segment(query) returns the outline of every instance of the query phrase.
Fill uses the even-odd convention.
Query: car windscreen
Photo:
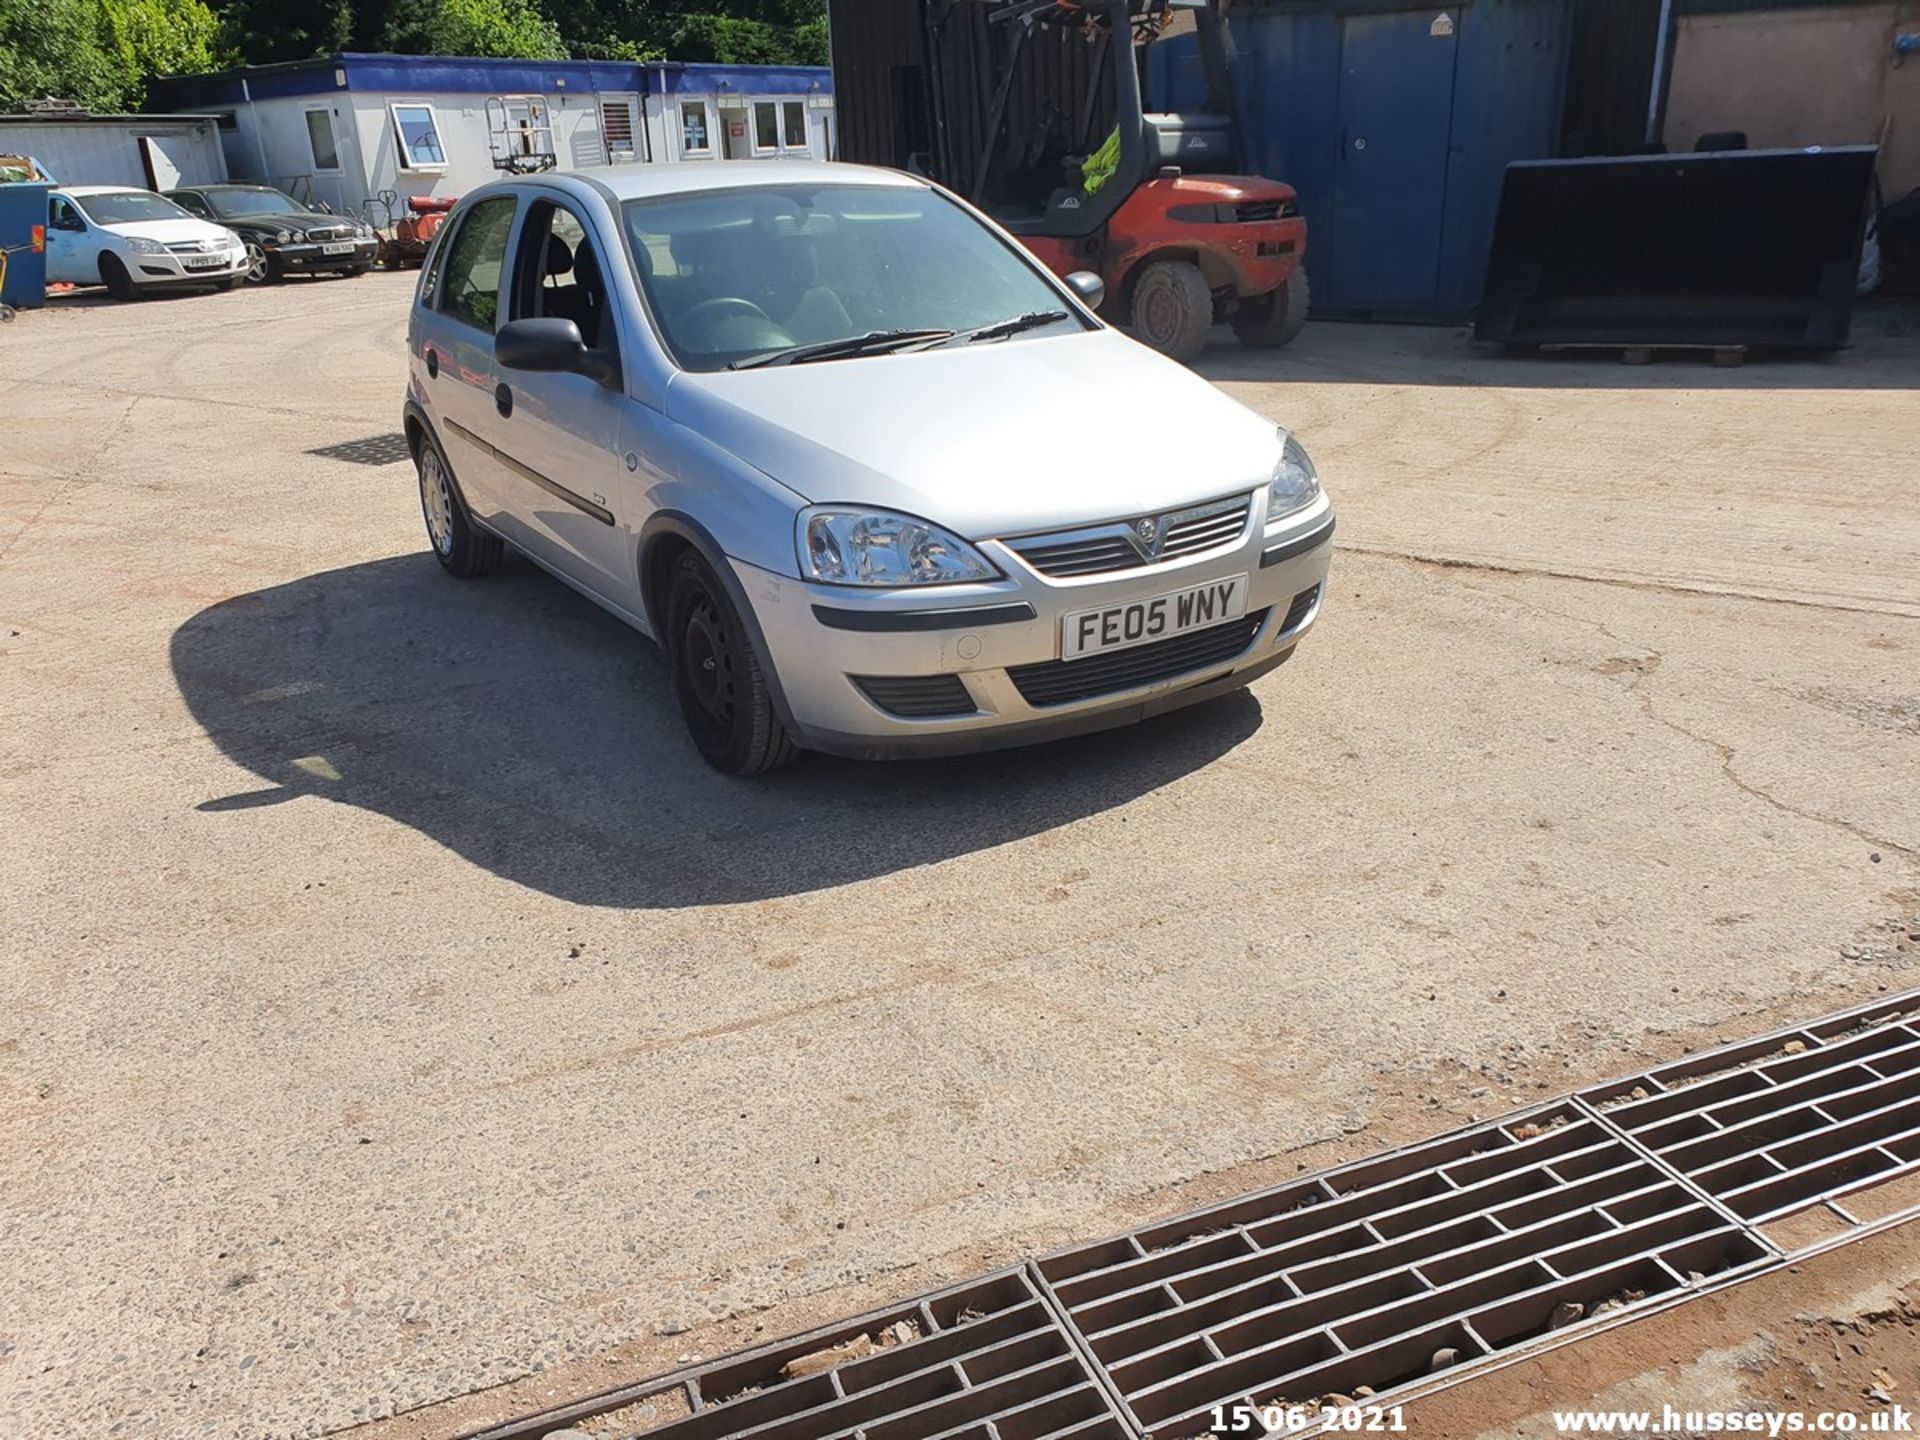
[[[150,192],[129,190],[68,197],[96,224],[109,225],[133,222],[192,218],[189,213],[171,201]]]
[[[629,201],[622,208],[642,286],[667,346],[684,368],[705,371],[798,349],[892,331],[968,331],[1025,315],[1070,310],[1033,261],[936,191],[922,188],[805,184],[724,189]],[[1034,335],[1083,326],[1069,314]]]
[[[273,189],[264,188],[240,190],[215,190],[202,192],[216,214],[223,218],[243,218],[253,216],[299,215],[307,212],[307,207],[285,194]]]

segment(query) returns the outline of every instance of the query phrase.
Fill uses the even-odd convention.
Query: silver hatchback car
[[[946,192],[905,174],[842,165],[732,162],[621,168],[505,179],[472,191],[453,212],[424,268],[409,325],[410,376],[405,415],[430,540],[444,568],[462,578],[493,570],[508,543],[663,646],[689,733],[706,760],[735,775],[769,770],[805,747],[858,758],[963,752],[1114,727],[1241,687],[1287,660],[1321,608],[1335,519],[1299,443],[1196,376],[1100,323],[1097,276],[1054,277],[1004,231]]]

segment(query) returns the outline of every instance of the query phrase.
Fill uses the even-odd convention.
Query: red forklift
[[[1219,0],[919,0],[919,15],[903,18],[901,0],[834,0],[831,9],[840,158],[917,170],[974,202],[1017,236],[1055,272],[1093,271],[1104,281],[1103,315],[1170,356],[1187,361],[1199,353],[1213,324],[1229,322],[1242,343],[1258,347],[1284,346],[1298,334],[1307,316],[1306,227],[1290,185],[1245,173],[1231,77],[1234,52]],[[1143,101],[1150,47],[1190,31],[1196,46],[1178,58],[1200,66],[1208,99],[1205,109],[1148,114]]]

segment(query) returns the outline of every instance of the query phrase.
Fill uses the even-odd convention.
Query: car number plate
[[[1066,660],[1152,642],[1242,617],[1246,613],[1249,576],[1243,573],[1149,598],[1066,614],[1062,622],[1061,656]]]
[[[333,242],[322,245],[322,253],[328,255],[340,255],[352,253],[356,246],[351,242]]]
[[[229,262],[228,257],[220,255],[199,256],[187,257],[184,262],[187,268],[210,268],[226,266]]]

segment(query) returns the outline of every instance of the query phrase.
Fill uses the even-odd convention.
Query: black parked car
[[[166,191],[167,197],[193,214],[233,230],[246,245],[249,260],[248,283],[261,284],[279,280],[287,274],[330,272],[348,275],[362,275],[373,266],[379,244],[372,228],[352,218],[315,211],[280,190],[261,185],[219,184]]]

